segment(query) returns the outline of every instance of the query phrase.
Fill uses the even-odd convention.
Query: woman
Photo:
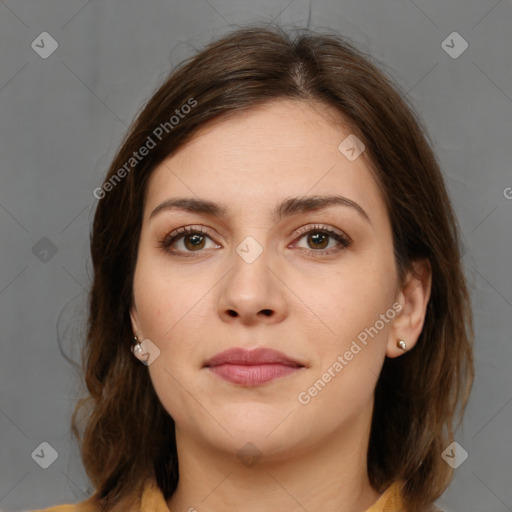
[[[364,55],[341,37],[304,31],[293,37],[277,27],[257,26],[238,30],[220,39],[177,68],[153,96],[133,124],[101,187],[93,191],[98,200],[91,240],[94,279],[90,294],[89,331],[84,354],[85,376],[90,396],[79,404],[73,416],[73,431],[81,442],[83,463],[96,492],[86,502],[52,508],[47,511],[286,511],[429,511],[450,482],[452,471],[440,455],[450,443],[466,404],[473,376],[471,311],[460,259],[457,224],[436,159],[417,118],[390,80]],[[79,414],[89,404],[81,434]]]

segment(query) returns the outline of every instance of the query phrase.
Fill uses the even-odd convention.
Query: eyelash
[[[302,248],[308,255],[316,257],[329,255],[340,252],[350,246],[352,242],[347,236],[337,232],[325,226],[317,225],[301,227],[295,234],[300,240],[305,235],[311,233],[320,233],[334,238],[342,246],[337,248],[333,247],[326,249],[319,250]],[[173,256],[184,257],[194,257],[195,252],[199,253],[203,250],[193,251],[181,251],[171,250],[170,247],[174,242],[182,238],[186,235],[195,234],[209,237],[208,232],[201,227],[197,228],[192,226],[185,226],[177,229],[159,240],[158,247],[167,253]]]

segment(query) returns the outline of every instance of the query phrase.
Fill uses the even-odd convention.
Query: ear
[[[137,336],[140,341],[142,337],[140,331],[138,314],[134,302],[130,309],[130,314],[132,329],[133,334]]]
[[[397,297],[397,301],[402,307],[398,314],[395,318],[391,327],[387,344],[386,356],[392,358],[397,357],[404,354],[404,350],[397,345],[398,340],[404,340],[407,346],[407,352],[414,347],[421,333],[424,323],[428,301],[430,297],[432,276],[430,261],[426,258],[413,262],[411,270],[407,273],[402,287]]]

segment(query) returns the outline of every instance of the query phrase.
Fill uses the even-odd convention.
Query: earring
[[[133,343],[131,347],[132,352],[136,357],[140,356],[143,352],[143,348],[141,343],[138,339],[136,335],[134,335],[133,338]]]
[[[405,351],[407,350],[407,346],[404,340],[400,339],[398,340],[397,341],[397,346],[403,350]]]

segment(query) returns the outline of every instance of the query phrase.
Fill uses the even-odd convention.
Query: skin
[[[369,483],[366,460],[375,385],[385,358],[403,355],[396,339],[404,339],[410,351],[421,332],[430,291],[430,270],[427,262],[415,263],[421,280],[409,273],[402,284],[397,281],[389,218],[381,192],[370,171],[366,153],[351,162],[337,149],[341,141],[352,132],[340,113],[322,104],[282,99],[202,128],[192,140],[155,169],[148,184],[134,283],[134,302],[131,313],[133,331],[141,339],[150,339],[161,353],[147,368],[161,404],[175,420],[180,476],[178,487],[167,503],[172,512],[196,510],[214,512],[227,511],[312,510],[363,512],[381,496]],[[271,347],[299,360],[305,366],[291,375],[252,388],[224,381],[203,366],[207,359],[230,347],[254,348],[258,346]],[[308,404],[299,403],[297,394],[311,387],[364,330],[375,323],[396,301],[403,307]],[[290,196],[338,194],[357,202],[369,217],[369,221],[354,208],[340,205],[277,220],[270,217],[274,206]],[[151,211],[170,197],[195,197],[224,203],[229,211],[225,219],[177,210],[162,211],[150,219]],[[190,257],[175,256],[158,246],[159,240],[183,225],[208,230],[198,251],[187,237],[176,240],[171,248]],[[344,248],[332,237],[320,241],[296,232],[298,227],[327,226],[351,238],[351,246]],[[235,251],[246,236],[253,236],[263,252],[250,264]],[[236,454],[250,441],[261,458],[253,465],[244,464]],[[339,252],[321,254],[332,247]]]

